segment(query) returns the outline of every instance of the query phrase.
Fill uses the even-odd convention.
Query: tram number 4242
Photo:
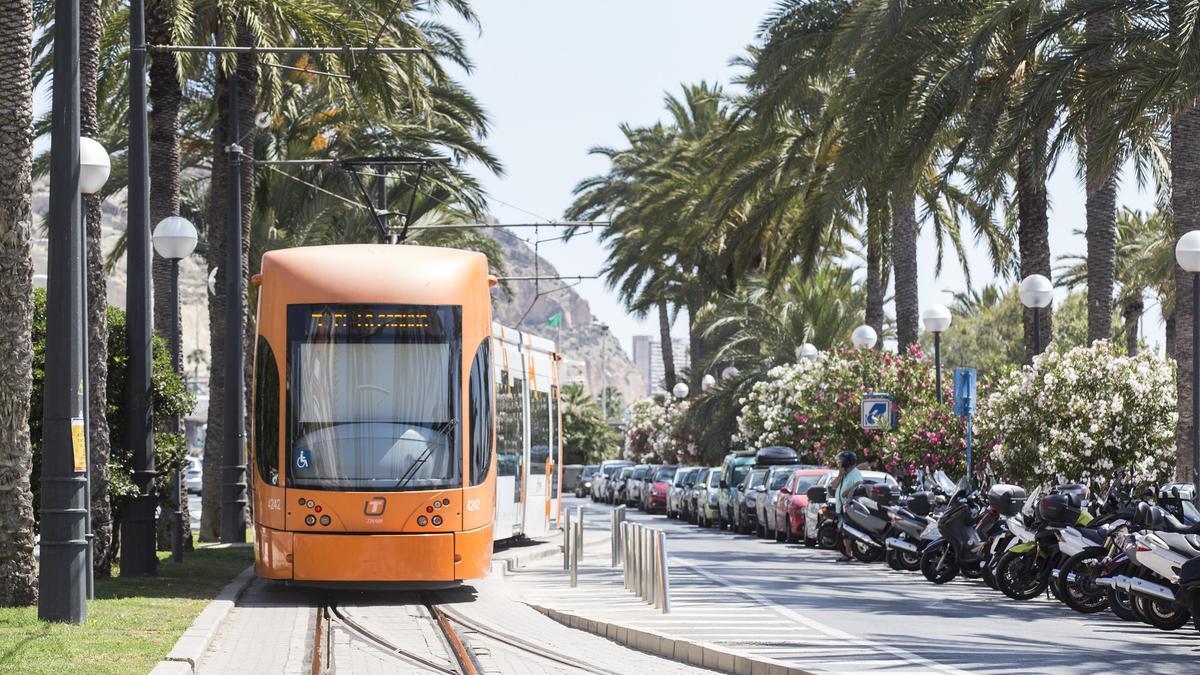
[[[481,506],[481,501],[478,499],[469,499],[466,503],[466,510],[469,512],[475,512],[480,510]]]

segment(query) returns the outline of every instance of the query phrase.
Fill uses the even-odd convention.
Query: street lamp
[[[601,370],[600,377],[601,395],[600,395],[603,419],[607,422],[608,418],[607,409],[606,359],[607,353],[606,346],[609,327],[606,323],[600,322],[595,324],[600,333],[601,339]]]
[[[1053,299],[1054,290],[1051,281],[1045,276],[1038,274],[1034,274],[1023,279],[1019,286],[1019,296],[1022,303],[1025,307],[1033,309],[1034,315],[1035,355],[1040,355],[1042,351],[1041,328],[1041,310],[1050,305]]]
[[[81,137],[79,141],[80,149],[80,192],[84,194],[95,194],[100,191],[108,179],[111,171],[111,166],[109,154],[103,146],[95,140],[87,137]]]
[[[716,383],[716,378],[711,374],[705,374],[702,378],[701,383],[702,391],[707,391],[713,387]]]
[[[163,258],[172,261],[169,288],[169,299],[171,315],[169,342],[173,372],[181,374],[181,363],[179,325],[179,262],[195,250],[197,242],[197,232],[195,226],[187,219],[177,216],[169,216],[158,223],[152,234],[153,249]],[[175,496],[175,520],[171,541],[173,562],[181,563],[183,546],[182,535],[182,486],[181,473],[177,471],[174,477],[173,491]],[[171,431],[179,433],[179,418],[171,419]]]
[[[940,335],[949,328],[952,322],[952,315],[949,309],[941,304],[936,304],[927,309],[922,316],[925,328],[933,333],[934,337],[935,367],[936,399],[939,404],[943,403],[942,375],[940,353]]]
[[[740,374],[740,371],[734,366],[728,366],[722,370],[721,375],[722,380],[728,380]]]
[[[1192,375],[1193,379],[1192,395],[1193,475],[1193,482],[1196,488],[1195,498],[1200,501],[1200,383],[1200,343],[1200,289],[1200,231],[1192,230],[1183,235],[1177,243],[1175,251],[1176,259],[1181,268],[1193,275]]]
[[[852,344],[859,349],[872,349],[877,342],[878,336],[874,328],[865,324],[857,327],[853,332],[851,338]]]
[[[811,361],[816,359],[819,355],[819,350],[811,343],[806,342],[796,349],[796,358]]]
[[[681,400],[687,397],[689,393],[689,388],[687,384],[683,382],[677,382],[672,389],[672,393],[675,397],[677,399]]]

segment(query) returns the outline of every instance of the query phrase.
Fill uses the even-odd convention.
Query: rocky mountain
[[[644,390],[642,377],[617,339],[609,332],[601,332],[587,302],[566,282],[554,279],[560,274],[545,258],[539,258],[527,243],[503,230],[496,230],[492,237],[502,246],[506,266],[505,277],[539,277],[539,281],[510,281],[493,289],[493,307],[496,320],[508,326],[553,340],[558,344],[564,359],[560,366],[560,375],[564,382],[582,380],[590,392],[598,393],[602,386],[612,386],[620,391],[626,403],[642,397]],[[550,326],[549,319],[556,314],[562,314],[561,327]]]

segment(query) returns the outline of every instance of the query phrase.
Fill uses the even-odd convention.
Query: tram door
[[[551,413],[552,409],[552,366],[550,350],[540,344],[544,340],[532,339],[527,353],[529,382],[528,394],[529,430],[530,435],[528,467],[528,482],[524,524],[526,536],[534,537],[544,535],[549,531],[551,511],[551,496],[553,473],[558,470],[552,454],[553,450]]]
[[[493,535],[495,540],[503,540],[521,534],[524,511],[522,501],[523,475],[526,465],[526,450],[527,446],[525,416],[526,404],[526,382],[523,376],[525,369],[522,356],[516,345],[510,340],[515,331],[507,330],[497,324],[494,328],[496,387],[497,472],[496,503],[496,518]]]

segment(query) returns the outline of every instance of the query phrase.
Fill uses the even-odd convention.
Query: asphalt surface
[[[1121,621],[1109,612],[1079,615],[1052,598],[1017,603],[979,582],[957,580],[939,587],[926,581],[919,572],[894,572],[883,564],[835,563],[836,553],[689,525],[629,509],[626,518],[666,530],[673,573],[699,574],[710,582],[714,600],[722,595],[754,598],[761,605],[773,605],[776,611],[794,612],[828,635],[844,634],[895,653],[898,667],[915,665],[906,653],[946,668],[985,673],[1200,673],[1200,635],[1189,624],[1176,632],[1164,632],[1144,624]],[[589,530],[607,531],[611,507],[571,498],[564,507],[584,506]]]

